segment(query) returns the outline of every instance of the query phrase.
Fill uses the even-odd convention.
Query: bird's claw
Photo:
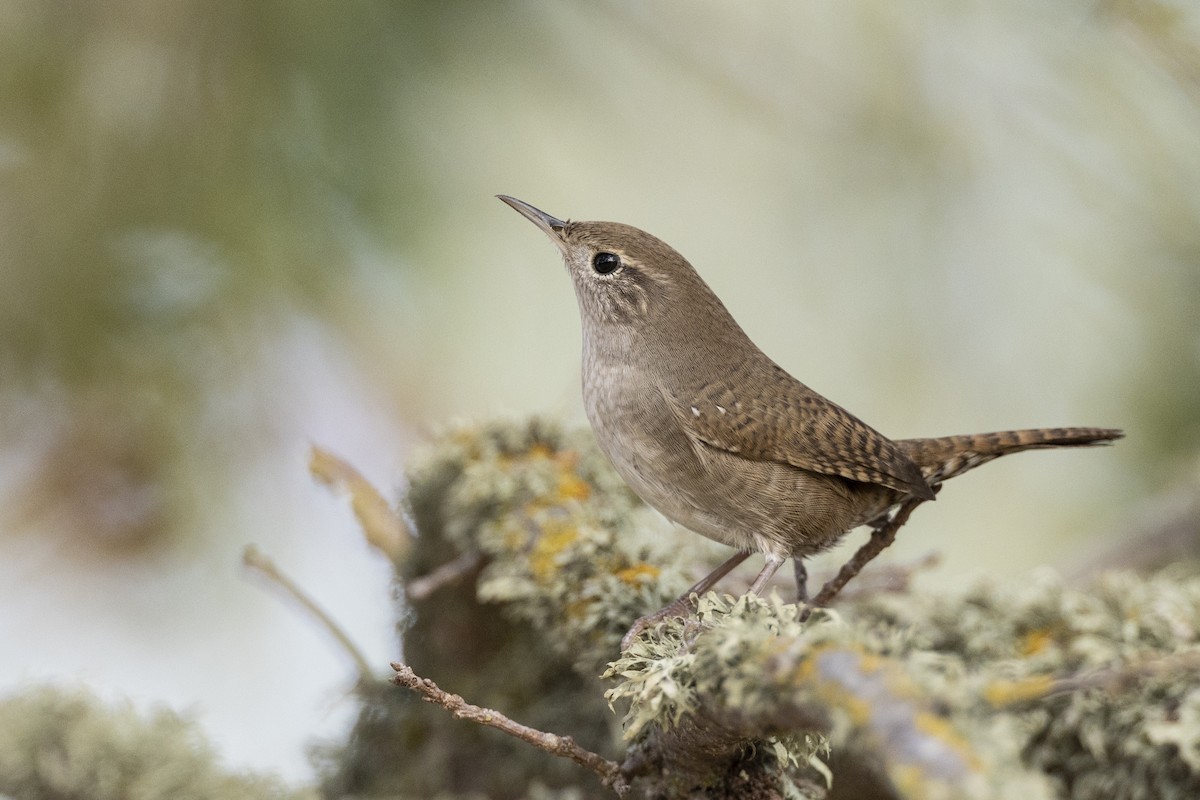
[[[645,630],[671,617],[679,617],[686,616],[691,613],[690,606],[681,598],[680,598],[654,613],[638,618],[622,638],[620,648],[622,652],[627,651],[640,634]]]

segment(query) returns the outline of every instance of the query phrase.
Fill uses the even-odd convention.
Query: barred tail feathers
[[[919,467],[929,485],[935,485],[994,459],[1008,454],[1032,449],[1104,445],[1124,436],[1122,430],[1097,428],[1046,428],[917,439],[900,440],[896,442]]]

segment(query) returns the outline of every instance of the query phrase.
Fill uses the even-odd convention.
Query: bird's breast
[[[848,529],[885,510],[894,500],[885,488],[815,473],[778,462],[749,460],[723,450],[715,450],[691,439],[680,419],[680,414],[660,389],[654,377],[625,362],[614,359],[585,359],[583,390],[586,411],[600,447],[619,474],[636,494],[671,520],[709,538],[740,549],[776,552],[783,555],[806,555],[832,545]]]
[[[585,362],[583,389],[586,412],[600,447],[618,473],[636,494],[670,519],[695,531],[730,544],[740,544],[732,540],[730,530],[698,496],[707,492],[706,484],[711,480],[671,407],[652,378],[630,364]]]

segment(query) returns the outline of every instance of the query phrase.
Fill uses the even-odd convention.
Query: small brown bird
[[[586,412],[600,446],[617,471],[644,501],[684,527],[737,549],[737,553],[664,611],[638,621],[625,641],[651,621],[682,611],[689,594],[706,590],[755,550],[767,558],[750,591],[758,593],[787,558],[795,559],[799,597],[805,598],[804,558],[833,546],[851,529],[867,523],[879,526],[900,504],[931,500],[942,482],[997,457],[1029,449],[1100,444],[1122,437],[1120,430],[1093,428],[1042,429],[892,441],[791,376],[757,348],[690,264],[666,243],[637,228],[613,222],[563,221],[513,197],[498,197],[542,229],[560,250],[576,292],[583,334],[582,383]]]

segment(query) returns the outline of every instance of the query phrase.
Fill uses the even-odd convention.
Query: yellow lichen
[[[586,617],[595,601],[594,598],[580,598],[567,604],[564,608],[565,618],[569,620],[579,620]]]
[[[872,705],[865,699],[853,696],[838,687],[837,692],[832,695],[837,697],[839,707],[846,712],[851,723],[857,726],[867,726],[871,720],[872,712]],[[832,684],[827,683],[826,687]]]
[[[846,648],[821,645],[815,648],[808,658],[801,660],[792,678],[792,683],[797,686],[809,686],[815,690],[816,695],[831,706],[840,708],[846,712],[853,724],[860,726],[866,725],[871,717],[872,709],[869,703],[846,689],[843,684],[820,673],[817,666],[821,654],[836,649],[841,650]],[[870,671],[866,664],[862,653],[856,651],[855,655],[862,672]]]
[[[562,501],[573,500],[582,501],[587,499],[591,493],[591,486],[572,471],[563,471],[558,475],[557,489],[558,499]]]
[[[925,772],[915,765],[911,764],[898,764],[893,766],[889,776],[900,790],[900,797],[924,797],[931,788]]]
[[[992,706],[997,708],[1040,698],[1046,694],[1053,686],[1054,680],[1048,675],[1036,675],[1015,681],[995,681],[986,686],[984,690],[984,697]]]
[[[1041,652],[1054,643],[1054,638],[1050,631],[1045,629],[1036,629],[1027,633],[1021,640],[1018,649],[1022,656],[1030,656]]]
[[[965,760],[969,768],[976,770],[982,768],[982,764],[961,732],[953,726],[949,720],[943,716],[927,711],[919,711],[913,719],[917,730],[948,745]]]
[[[547,525],[536,543],[530,556],[530,570],[538,580],[546,580],[552,575],[558,563],[559,558],[565,549],[579,538],[578,531],[571,525]]]
[[[633,565],[617,571],[615,576],[625,583],[631,585],[638,585],[644,578],[653,579],[658,578],[661,573],[660,568],[644,562],[640,562]]]
[[[540,443],[536,443],[531,446],[525,455],[529,458],[543,458],[548,459],[553,457],[554,453],[550,448],[545,445]]]

